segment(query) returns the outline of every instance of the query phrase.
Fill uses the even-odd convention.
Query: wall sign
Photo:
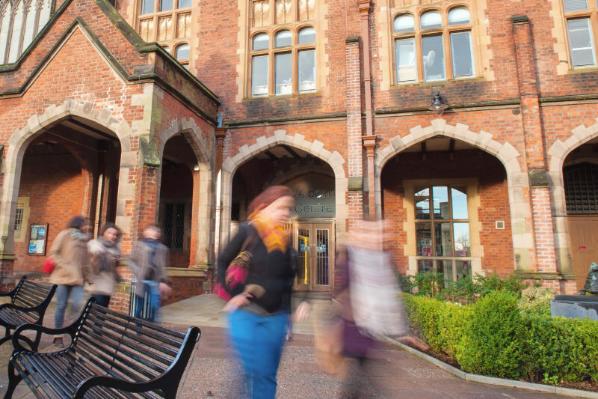
[[[48,228],[48,224],[30,224],[30,230],[28,246],[28,255],[45,255],[46,249]]]
[[[310,190],[306,192],[296,192],[296,205],[295,209],[299,218],[335,218],[335,190]]]

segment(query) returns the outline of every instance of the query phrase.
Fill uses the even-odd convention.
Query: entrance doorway
[[[295,283],[295,289],[302,291],[311,291],[328,292],[332,289],[333,283],[335,240],[334,222],[330,221],[316,221],[310,220],[309,222],[303,221],[298,221],[294,223],[293,234],[293,240],[294,246],[297,252],[297,275]]]

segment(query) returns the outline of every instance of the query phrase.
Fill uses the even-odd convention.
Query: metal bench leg
[[[13,394],[15,389],[22,379],[22,378],[19,374],[15,373],[14,365],[13,365],[12,361],[9,361],[8,367],[9,383],[7,390],[5,394],[4,399],[12,399]]]
[[[11,340],[12,337],[10,333],[10,329],[7,327],[5,327],[5,335],[4,337],[0,339],[0,346],[6,342],[10,340]]]

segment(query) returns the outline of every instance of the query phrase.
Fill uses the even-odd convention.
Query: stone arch
[[[550,176],[553,213],[555,228],[555,243],[562,273],[570,273],[572,269],[571,259],[569,254],[571,247],[567,222],[566,200],[565,195],[563,169],[566,158],[572,151],[586,143],[598,137],[598,117],[597,122],[589,126],[582,124],[571,130],[571,134],[567,139],[563,140],[557,139],[548,150],[548,172]]]
[[[253,144],[241,146],[235,155],[224,159],[222,167],[218,177],[218,196],[217,203],[221,205],[217,217],[218,229],[221,243],[227,243],[230,228],[223,226],[230,226],[231,219],[232,189],[233,176],[237,169],[243,164],[258,154],[277,145],[287,145],[304,151],[328,164],[334,172],[335,182],[336,230],[340,232],[344,231],[348,212],[345,195],[348,188],[348,182],[344,167],[345,161],[340,153],[327,150],[322,142],[318,140],[310,141],[305,139],[304,135],[297,133],[293,135],[288,134],[284,129],[275,130],[273,135],[267,137],[263,136],[258,137]]]
[[[115,134],[120,143],[121,149],[121,173],[120,186],[132,185],[127,178],[128,171],[123,175],[123,167],[134,167],[137,163],[136,155],[133,165],[131,161],[131,152],[130,137],[132,133],[130,125],[122,118],[113,116],[109,109],[99,109],[92,103],[69,99],[58,105],[52,104],[41,113],[30,117],[22,128],[15,130],[9,138],[5,161],[2,165],[4,176],[2,195],[0,201],[0,253],[11,254],[13,249],[13,235],[11,231],[19,189],[22,164],[23,158],[29,144],[48,127],[70,116],[74,116],[105,127]],[[116,222],[126,231],[129,226],[129,220],[121,220]],[[130,187],[127,191],[134,192],[134,188]]]
[[[193,217],[199,228],[194,252],[192,256],[191,265],[207,266],[213,259],[213,251],[211,250],[213,242],[212,236],[213,216],[212,208],[213,186],[213,156],[215,145],[215,140],[213,134],[206,135],[193,118],[172,119],[168,127],[159,132],[158,137],[159,146],[158,150],[160,163],[161,162],[166,144],[171,138],[180,133],[185,137],[198,161],[199,183],[198,192],[200,193],[197,214]]]
[[[429,126],[423,127],[419,125],[410,129],[409,134],[405,136],[396,136],[390,140],[390,144],[378,150],[376,156],[375,180],[376,200],[376,207],[378,215],[382,214],[381,175],[384,167],[389,160],[402,151],[416,144],[436,136],[444,136],[457,139],[469,144],[496,157],[506,170],[509,198],[509,202],[513,241],[514,256],[516,265],[524,265],[529,257],[530,251],[534,251],[533,234],[531,223],[532,217],[530,203],[526,196],[529,180],[527,173],[523,171],[519,162],[520,152],[509,143],[501,143],[494,139],[492,134],[484,131],[478,133],[471,130],[464,124],[449,125],[444,119],[434,119]]]

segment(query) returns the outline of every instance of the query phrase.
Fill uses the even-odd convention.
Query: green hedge
[[[451,356],[465,371],[487,375],[549,383],[589,381],[598,384],[598,321],[554,318],[544,314],[522,311],[518,306],[518,297],[512,293],[499,291],[489,294],[474,304],[463,306],[426,297],[404,294],[405,303],[412,325],[435,352]]]

